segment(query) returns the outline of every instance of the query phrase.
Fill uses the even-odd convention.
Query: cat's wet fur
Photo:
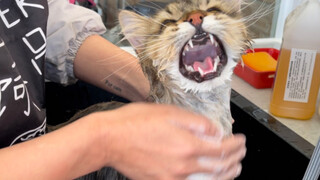
[[[199,113],[207,117],[214,123],[223,130],[226,137],[232,134],[232,119],[230,111],[230,106],[231,76],[242,52],[249,47],[250,43],[248,39],[246,26],[241,15],[241,0],[179,0],[172,3],[152,17],[147,17],[128,11],[124,11],[120,12],[119,19],[122,31],[125,36],[137,52],[142,69],[149,80],[151,89],[150,94],[150,98],[156,103],[173,104],[194,112]],[[105,168],[102,170],[79,179],[126,179],[123,175],[110,168]],[[123,105],[114,102],[96,105],[77,114],[74,120],[95,111],[106,110]],[[197,20],[202,23],[195,23],[191,17],[195,14],[201,14]],[[199,179],[205,176],[193,176],[193,179]],[[212,49],[213,53],[202,49]],[[200,59],[194,59],[199,56]]]
[[[230,135],[232,131],[232,119],[229,106],[231,86],[230,85],[233,70],[240,58],[241,53],[250,46],[250,42],[248,39],[247,30],[242,18],[240,9],[242,0],[181,0],[170,4],[165,8],[152,17],[145,17],[129,11],[121,11],[119,17],[119,22],[122,27],[122,31],[126,38],[137,51],[141,66],[149,80],[151,89],[150,95],[156,103],[174,104],[184,108],[201,114],[207,117],[224,131],[226,135]],[[195,25],[192,21],[193,14],[201,14],[201,22]]]

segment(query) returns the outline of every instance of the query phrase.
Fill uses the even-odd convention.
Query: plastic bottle
[[[320,2],[317,0],[307,0],[307,1],[294,10],[287,18],[284,33],[280,56],[278,61],[277,70],[270,106],[270,112],[276,116],[304,120],[310,119],[314,115],[320,82]]]

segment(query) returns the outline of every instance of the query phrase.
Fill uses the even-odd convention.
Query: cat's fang
[[[216,43],[215,42],[214,38],[212,34],[209,34],[210,39],[212,44]]]
[[[195,48],[194,47],[192,40],[189,40],[189,43],[188,43],[191,48]]]
[[[195,71],[192,66],[185,65],[186,70],[188,70],[190,72],[195,72]]]
[[[214,61],[213,73],[214,72],[216,72],[219,64],[220,62],[220,58],[221,57],[217,56]]]
[[[205,74],[203,70],[199,67],[198,70],[201,76],[203,77]]]

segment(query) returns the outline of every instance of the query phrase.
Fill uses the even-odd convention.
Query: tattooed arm
[[[142,101],[147,98],[149,90],[149,84],[142,71],[137,59],[133,56],[117,47],[98,35],[94,35],[87,38],[80,47],[74,61],[74,72],[76,77],[118,95],[126,98],[132,101]]]
[[[145,99],[148,93],[148,84],[146,79],[142,73],[136,59],[132,56],[113,45],[98,35],[105,32],[105,28],[98,14],[88,9],[75,5],[73,5],[64,0],[49,0],[49,12],[47,32],[48,37],[47,40],[46,66],[46,78],[54,82],[66,85],[74,83],[79,78],[97,86],[133,101],[140,101]]]

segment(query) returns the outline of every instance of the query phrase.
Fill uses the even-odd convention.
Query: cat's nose
[[[204,14],[200,12],[194,12],[190,14],[187,19],[188,21],[189,22],[195,26],[198,26],[202,24],[204,16]]]

